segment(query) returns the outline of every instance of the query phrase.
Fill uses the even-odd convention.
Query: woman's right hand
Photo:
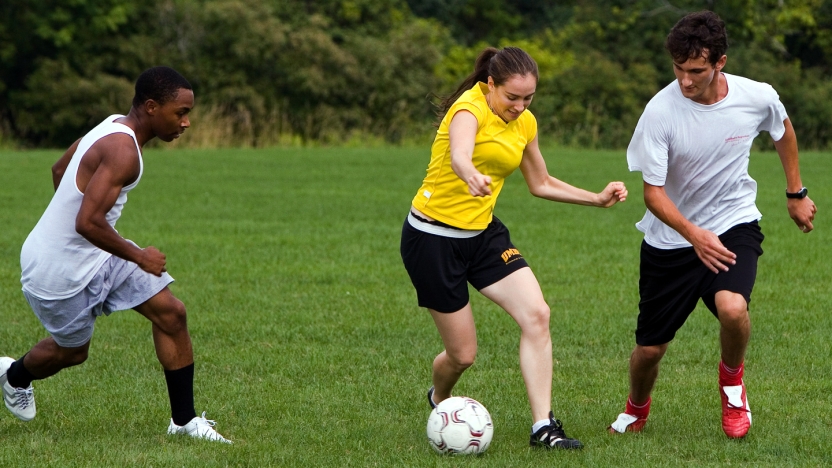
[[[491,196],[492,192],[490,188],[491,181],[491,177],[485,175],[478,172],[475,172],[467,178],[468,189],[470,194],[475,197]]]

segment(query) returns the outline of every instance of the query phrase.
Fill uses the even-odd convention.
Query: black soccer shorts
[[[700,297],[712,313],[716,316],[715,295],[718,291],[729,291],[741,294],[749,304],[756,277],[758,257],[763,253],[761,245],[764,238],[758,223],[755,221],[734,226],[719,237],[725,247],[737,255],[736,264],[729,267],[729,271],[712,272],[700,260],[692,247],[676,249],[658,249],[642,241],[639,289],[640,297],[636,336],[636,343],[643,346],[659,345],[670,342],[695,308]]]

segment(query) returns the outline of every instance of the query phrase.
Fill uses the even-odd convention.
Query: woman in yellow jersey
[[[515,46],[501,49],[487,48],[479,55],[473,71],[452,95],[443,100],[439,108],[441,121],[432,149],[427,174],[412,202],[411,210],[403,226],[401,253],[405,266],[416,289],[419,305],[429,309],[446,349],[433,361],[432,386],[428,392],[428,401],[432,407],[448,397],[463,371],[473,364],[477,349],[476,331],[466,285],[468,281],[482,294],[504,309],[520,325],[520,364],[533,416],[530,445],[548,448],[576,449],[583,447],[579,440],[568,438],[551,410],[552,364],[552,344],[549,328],[550,311],[535,277],[521,254],[511,243],[508,230],[492,213],[506,177],[520,167],[532,195],[553,201],[607,207],[626,199],[627,191],[622,182],[610,182],[601,193],[593,193],[571,186],[549,175],[538,145],[537,121],[527,109],[533,98],[538,80],[537,65],[527,53]]]

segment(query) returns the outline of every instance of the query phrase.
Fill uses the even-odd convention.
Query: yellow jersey
[[[426,215],[454,227],[469,230],[484,230],[492,220],[494,206],[503,186],[505,179],[519,167],[526,145],[534,139],[537,133],[537,121],[527,108],[516,120],[506,123],[489,109],[485,96],[488,92],[487,84],[480,82],[463,94],[450,108],[441,122],[431,149],[431,159],[422,185],[411,202],[413,206]],[[492,196],[474,197],[469,193],[467,184],[452,171],[449,138],[449,125],[454,115],[461,110],[469,111],[476,117],[478,124],[472,160],[476,169],[483,174],[491,177]]]

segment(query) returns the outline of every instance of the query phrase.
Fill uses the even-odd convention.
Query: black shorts
[[[758,223],[755,221],[734,226],[719,237],[725,247],[737,255],[736,264],[729,266],[729,272],[721,271],[717,274],[709,270],[699,258],[692,247],[676,249],[658,249],[643,242],[641,248],[641,258],[639,288],[640,295],[638,323],[635,334],[637,344],[644,346],[658,345],[670,342],[696,306],[700,298],[716,317],[715,294],[719,291],[729,291],[741,294],[749,304],[752,290],[755,283],[758,257],[763,253],[761,246],[764,238]]]
[[[482,289],[499,281],[515,271],[528,266],[527,262],[511,242],[508,230],[495,216],[492,221],[484,231],[475,237],[460,239],[427,233],[414,228],[406,219],[403,226],[400,250],[405,267],[416,290],[419,306],[445,313],[456,312],[469,303],[468,282],[478,290]]]

